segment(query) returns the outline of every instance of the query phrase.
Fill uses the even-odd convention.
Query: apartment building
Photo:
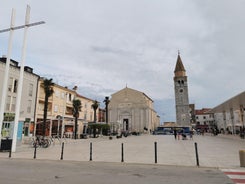
[[[33,73],[33,69],[25,65],[24,70],[23,85],[22,92],[19,118],[17,139],[20,140],[22,139],[22,135],[29,136],[33,133],[34,129],[35,112],[37,89],[39,77],[37,74]],[[9,136],[12,137],[13,131],[13,127],[14,121],[17,96],[18,89],[18,85],[20,74],[20,67],[17,61],[11,59],[10,62],[8,82],[6,100],[4,114],[4,120],[2,128],[2,133],[3,137]],[[0,59],[0,95],[2,95],[3,85],[3,80],[5,72],[6,64],[6,57],[2,56]]]
[[[214,124],[214,114],[212,113],[210,113],[211,108],[203,108],[201,109],[197,109],[196,108],[195,113],[196,129],[202,129],[206,131],[207,131],[211,128],[213,128]]]
[[[52,136],[57,135],[61,136],[64,135],[69,138],[73,137],[75,126],[75,124],[72,109],[73,111],[73,99],[79,99],[81,102],[81,111],[79,112],[78,123],[78,130],[77,135],[82,134],[85,126],[87,126],[88,122],[93,122],[93,114],[94,112],[91,106],[93,105],[94,100],[88,98],[81,95],[77,93],[77,87],[72,88],[74,89],[69,89],[66,87],[61,86],[57,84],[53,84],[53,94],[49,97],[48,106],[47,118],[45,132],[45,136]],[[45,95],[43,85],[44,78],[41,78],[39,82],[38,89],[37,103],[36,112],[36,134],[41,136],[42,132],[43,118],[44,109]]]

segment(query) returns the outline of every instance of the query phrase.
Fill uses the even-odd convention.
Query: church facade
[[[190,110],[189,105],[188,88],[188,84],[186,72],[185,68],[181,59],[180,55],[178,54],[177,60],[174,72],[174,85],[175,95],[176,115],[176,124],[180,126],[189,126],[190,124]]]
[[[142,92],[127,87],[123,89],[113,94],[112,94],[109,105],[108,109],[109,115],[108,120],[109,118],[109,123],[113,129],[113,131],[118,131],[115,129],[120,129],[121,131],[142,133],[148,131],[149,132],[153,131],[156,127],[160,125],[160,118],[157,114],[153,107],[153,100],[146,95]]]

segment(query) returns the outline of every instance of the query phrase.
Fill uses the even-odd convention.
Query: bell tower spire
[[[178,50],[178,55],[176,64],[174,72],[175,73],[175,77],[181,77],[186,76],[186,71],[180,56],[180,54]]]

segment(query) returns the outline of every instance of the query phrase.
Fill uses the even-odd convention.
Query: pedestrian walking
[[[177,131],[178,130],[174,129],[174,133],[175,141],[177,138]]]
[[[192,128],[190,131],[190,140],[194,140],[193,139],[194,130]]]

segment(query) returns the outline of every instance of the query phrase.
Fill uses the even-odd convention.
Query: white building
[[[24,71],[23,86],[21,99],[20,112],[18,128],[18,132],[17,139],[21,140],[22,136],[22,132],[25,136],[29,136],[30,133],[32,133],[34,127],[35,111],[37,87],[39,78],[39,76],[33,73],[33,69],[29,67],[25,66]],[[8,83],[6,101],[4,112],[3,132],[3,136],[12,136],[12,126],[14,121],[16,101],[18,88],[18,84],[20,73],[20,68],[17,61],[11,60],[10,63]],[[4,77],[6,65],[6,58],[1,56],[0,61],[0,79],[3,79]],[[0,95],[2,95],[3,85],[3,80],[0,80]]]
[[[237,133],[242,129],[244,129],[244,118],[245,98],[245,91],[235,96],[219,105],[213,108],[211,112],[214,113],[215,122],[217,125],[219,129],[221,129],[225,130],[230,133],[234,133],[233,134]]]

